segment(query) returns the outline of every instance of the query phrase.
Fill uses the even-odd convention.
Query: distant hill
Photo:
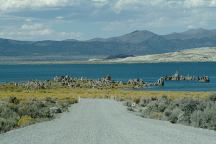
[[[118,37],[114,37],[106,39],[96,38],[97,39],[88,40],[90,41],[105,42],[110,42],[125,43],[138,44],[143,42],[153,37],[153,36],[157,36],[157,35],[149,31],[143,30],[145,31],[135,31],[131,33],[123,35]]]
[[[112,55],[105,58],[106,59],[115,59],[122,58],[133,57],[135,56],[131,55],[120,54],[118,55]]]
[[[184,50],[176,52],[165,53],[161,54],[156,54],[139,56],[123,58],[116,59],[102,60],[96,60],[96,62],[107,63],[149,63],[168,62],[216,62],[216,47],[210,47],[212,48],[206,47],[204,48],[197,48]]]
[[[174,33],[163,36],[167,39],[179,39],[183,40],[190,39],[200,39],[207,38],[216,37],[216,30],[208,30],[200,28],[198,29],[191,29],[187,31],[180,33]]]
[[[5,39],[0,39],[0,56],[17,56],[22,57],[29,56],[27,57],[42,56],[57,56],[68,57],[72,59],[76,57],[87,57],[85,58],[94,57],[106,57],[112,55],[117,55],[121,54],[130,55],[136,55],[157,54],[182,50],[191,48],[202,47],[212,47],[216,46],[216,30],[196,29],[192,29],[181,33],[174,33],[166,35],[160,35],[153,33],[149,31],[135,31],[131,33],[117,37],[107,38],[108,39],[99,38],[83,41],[74,40],[54,41],[49,40],[43,41],[20,41]]]

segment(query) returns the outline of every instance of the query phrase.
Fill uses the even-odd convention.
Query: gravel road
[[[23,128],[14,130],[4,134],[0,134],[0,144],[216,144],[216,132],[214,131],[207,130],[190,127],[179,125],[174,125],[167,122],[159,121],[155,120],[145,119],[132,113],[127,111],[126,108],[121,103],[109,100],[103,100],[81,99],[80,103],[74,105],[70,108],[70,112],[62,114],[60,117],[52,121],[44,122],[33,125]]]

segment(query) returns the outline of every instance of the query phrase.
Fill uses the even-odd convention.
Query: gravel
[[[14,130],[0,135],[0,144],[141,144],[139,143],[148,144],[216,144],[216,132],[210,130],[202,129],[179,125],[175,125],[168,122],[149,119],[145,119],[141,117],[137,116],[133,112],[128,112],[126,108],[119,102],[109,100],[85,99],[81,99],[80,103],[72,106],[70,109],[70,112],[62,114],[60,117],[54,120],[40,123],[26,127]]]

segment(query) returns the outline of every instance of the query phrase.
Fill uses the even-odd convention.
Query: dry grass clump
[[[21,127],[29,125],[33,122],[33,118],[30,116],[24,115],[26,116],[22,116],[19,120],[17,124],[20,128]]]

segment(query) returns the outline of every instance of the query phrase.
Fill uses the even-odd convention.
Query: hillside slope
[[[129,57],[121,59],[115,59],[107,61],[105,62],[122,63],[147,63],[166,62],[216,62],[216,47],[206,47],[204,48],[199,48],[184,50],[175,52],[160,54],[146,55],[133,57]]]

